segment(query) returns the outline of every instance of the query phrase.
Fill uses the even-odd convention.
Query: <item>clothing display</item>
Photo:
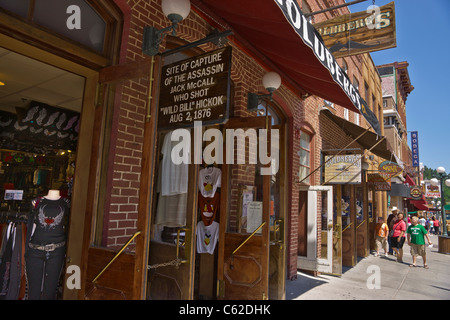
[[[204,197],[214,197],[215,191],[216,193],[217,188],[221,186],[221,169],[211,166],[207,166],[209,167],[199,170],[199,190]]]
[[[220,193],[216,192],[213,198],[207,198],[203,197],[201,193],[199,191],[198,202],[198,207],[200,211],[201,218],[205,225],[207,225],[211,224],[211,222],[215,220],[215,217],[218,210],[220,206]]]
[[[217,242],[219,237],[219,223],[215,222],[216,214],[218,212],[220,205],[220,194],[217,190],[221,185],[221,169],[211,166],[204,168],[199,171],[199,177],[198,186],[199,190],[198,197],[198,206],[201,219],[197,225],[197,253],[206,253],[213,254]]]
[[[25,236],[26,229],[24,224],[19,222],[10,222],[5,229],[2,242],[0,258],[0,300],[16,300],[20,298],[23,298],[25,290],[25,278],[23,264],[24,257],[23,259]]]
[[[178,141],[172,142],[171,139],[172,132],[170,132],[165,135],[161,151],[163,157],[158,175],[157,190],[159,193],[155,224],[170,227],[183,227],[186,223],[186,212],[188,185],[188,173],[189,165],[183,163],[176,165],[172,160],[172,156],[171,155],[173,147],[179,143]],[[190,147],[186,149],[190,150]]]
[[[161,170],[161,194],[164,196],[168,196],[187,193],[188,191],[188,171],[189,167],[188,163],[175,164],[172,158],[172,151],[174,147],[180,143],[179,141],[171,141],[172,132],[170,132],[165,135],[163,144],[161,152],[163,155]],[[190,144],[188,144],[184,150],[190,150]],[[189,159],[189,154],[187,156]]]
[[[204,225],[203,221],[199,221],[197,225],[197,253],[206,253],[213,254],[219,237],[219,223],[214,221],[208,226]]]
[[[26,269],[28,284],[28,299],[33,300],[52,300],[56,298],[58,282],[62,271],[66,249],[67,225],[70,207],[70,203],[68,199],[64,198],[60,198],[56,200],[51,200],[43,197],[38,199],[30,217],[28,225],[27,243],[25,256],[26,262]]]

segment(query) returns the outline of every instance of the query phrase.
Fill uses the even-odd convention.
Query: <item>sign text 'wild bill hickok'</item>
[[[162,74],[160,96],[160,101],[158,109],[158,128],[168,128],[193,126],[194,121],[201,121],[205,124],[222,123],[228,119],[230,84],[231,52],[231,46],[171,64],[167,65],[162,68]]]

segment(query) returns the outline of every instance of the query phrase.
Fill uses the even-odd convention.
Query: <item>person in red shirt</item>
[[[403,247],[406,237],[406,224],[404,220],[403,219],[404,217],[402,212],[397,215],[397,219],[394,223],[392,228],[393,234],[391,240],[391,245],[397,256],[397,262],[403,263],[402,257],[403,259]]]
[[[439,226],[440,228],[439,220],[434,217],[433,218],[434,232],[436,235],[440,235],[440,230]]]

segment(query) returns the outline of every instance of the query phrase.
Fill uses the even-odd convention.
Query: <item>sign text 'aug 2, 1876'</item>
[[[229,95],[229,80],[231,61],[231,46],[171,64],[167,65],[162,68],[162,73],[160,97],[160,101],[158,109],[158,127],[163,128],[168,128],[193,125],[194,121],[201,121],[206,124],[221,123],[225,121],[228,117]]]

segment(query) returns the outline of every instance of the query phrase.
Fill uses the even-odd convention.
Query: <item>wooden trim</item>
[[[41,49],[87,67],[97,70],[111,64],[109,59],[83,47],[75,42],[65,40],[60,36],[53,34],[14,17],[0,10],[0,29],[2,33]]]
[[[147,270],[149,251],[150,239],[149,235],[151,222],[151,210],[154,201],[153,192],[154,183],[156,172],[156,148],[157,134],[156,119],[153,115],[152,121],[145,122],[144,133],[144,140],[142,152],[142,160],[140,184],[139,195],[138,211],[137,230],[142,232],[142,235],[137,239],[136,244],[136,259],[134,274],[134,282],[133,299],[145,299],[145,292],[147,281]],[[154,77],[154,84],[149,93],[154,97],[158,97],[161,65],[162,63],[160,56],[155,58],[154,74],[150,76]],[[153,99],[151,106],[151,114],[156,115],[158,107],[158,99]],[[150,68],[150,64],[146,69],[148,74]]]

